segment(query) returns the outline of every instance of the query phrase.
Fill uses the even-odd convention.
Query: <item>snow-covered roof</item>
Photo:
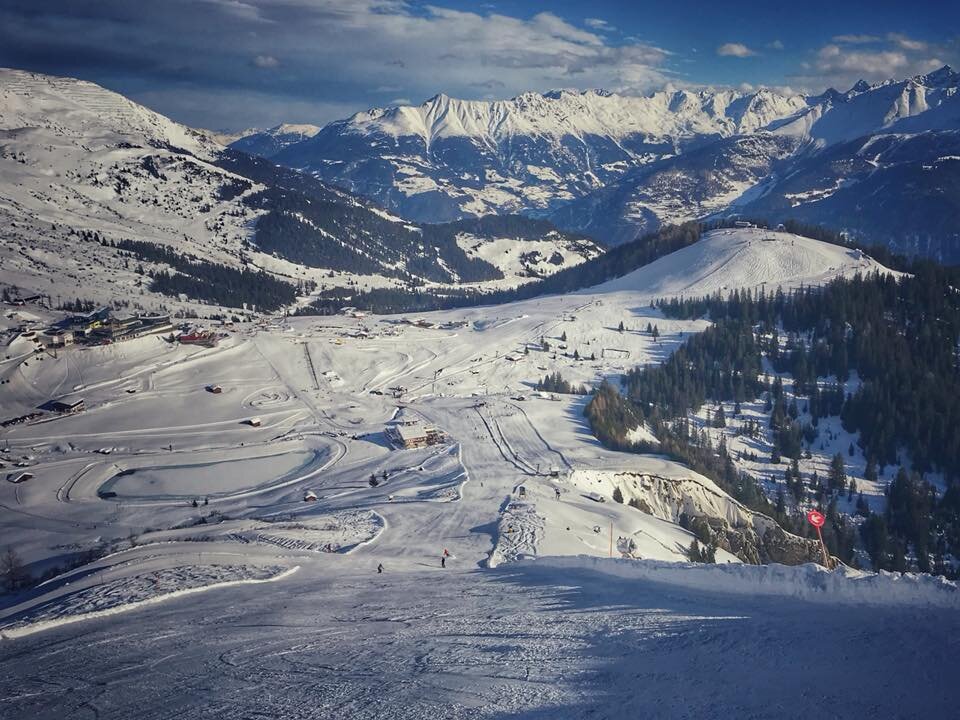
[[[399,424],[394,426],[394,430],[399,438],[404,441],[411,440],[426,438],[426,430],[422,425]]]

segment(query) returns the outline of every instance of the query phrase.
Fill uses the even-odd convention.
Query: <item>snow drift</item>
[[[774,564],[761,566],[728,564],[715,565],[612,559],[581,556],[564,558],[556,557],[538,559],[536,564],[559,570],[586,569],[623,578],[662,583],[689,589],[735,594],[774,596],[816,602],[868,605],[960,608],[960,593],[956,584],[941,577],[919,574],[882,572],[875,574],[845,568],[829,571],[818,565],[787,566]]]

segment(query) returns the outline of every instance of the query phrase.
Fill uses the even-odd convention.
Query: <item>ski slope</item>
[[[957,610],[884,600],[884,587],[876,588],[877,605],[838,601],[811,602],[782,595],[721,592],[705,587],[715,573],[699,568],[677,568],[700,582],[676,583],[656,576],[656,566],[642,568],[656,579],[604,572],[603,563],[577,561],[521,563],[490,571],[432,567],[400,572],[388,561],[381,576],[372,566],[352,567],[349,556],[329,556],[322,562],[303,561],[300,571],[269,584],[238,584],[2,642],[0,685],[5,707],[17,717],[58,718],[94,713],[101,718],[223,717],[306,717],[374,719],[546,717],[623,719],[644,718],[807,717],[818,711],[835,718],[885,717],[951,717],[956,700],[954,651],[945,639],[957,633]],[[781,570],[775,582],[807,582],[804,567]]]

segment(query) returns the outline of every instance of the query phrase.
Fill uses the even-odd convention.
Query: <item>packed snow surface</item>
[[[242,585],[209,591],[127,613],[2,642],[0,690],[12,717],[59,718],[96,711],[99,717],[299,717],[371,719],[547,717],[578,718],[654,718],[806,718],[819,711],[833,718],[896,717],[950,717],[955,703],[956,653],[948,639],[959,630],[956,610],[893,604],[872,605],[811,603],[789,597],[726,593],[635,576],[619,577],[601,571],[611,561],[523,562],[492,570],[434,567],[400,571],[387,562],[383,575],[335,557],[269,585]],[[810,573],[800,567],[783,571],[798,582]],[[688,574],[713,575],[687,566]]]

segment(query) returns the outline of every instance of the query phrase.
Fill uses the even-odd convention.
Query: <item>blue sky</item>
[[[439,92],[466,98],[504,98],[529,90],[601,87],[625,93],[644,93],[667,87],[726,86],[745,89],[769,86],[816,93],[830,86],[845,89],[858,79],[902,78],[960,61],[960,3],[921,1],[906,3],[848,1],[783,3],[769,2],[572,2],[417,0],[152,0],[0,0],[0,64],[93,80],[186,123],[220,129],[273,125],[281,121],[324,123],[370,107],[420,101]]]

